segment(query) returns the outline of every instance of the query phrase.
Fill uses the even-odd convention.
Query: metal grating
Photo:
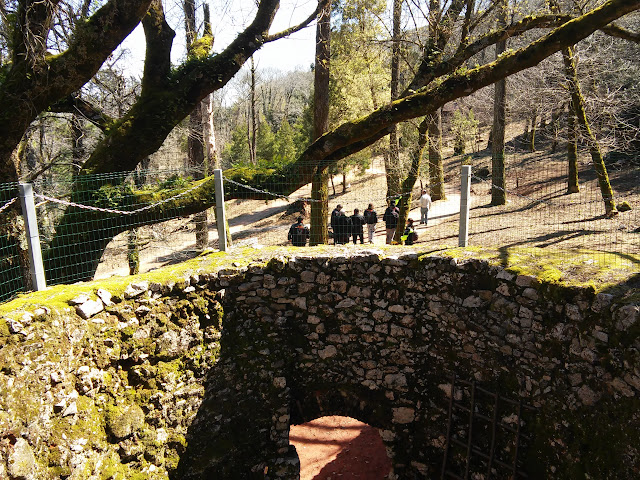
[[[521,432],[524,421],[522,416],[525,411],[536,411],[533,407],[525,405],[520,401],[515,401],[481,387],[474,381],[470,382],[459,379],[454,373],[452,378],[446,443],[442,468],[441,479],[469,480],[512,479],[525,479],[529,478],[519,465],[523,444],[530,443],[530,437]]]

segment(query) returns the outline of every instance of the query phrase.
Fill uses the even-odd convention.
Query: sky
[[[314,59],[315,49],[315,21],[310,26],[290,36],[265,45],[254,56],[258,69],[276,69],[282,71],[304,70],[308,71]],[[253,0],[210,0],[212,27],[215,36],[214,51],[221,51],[252,18],[255,8]],[[308,0],[282,0],[271,29],[270,33],[279,32],[306,19],[315,9],[318,1]],[[145,45],[144,33],[140,24],[126,39],[122,46],[131,52],[123,67],[130,75],[141,77],[143,68]],[[181,1],[175,0],[164,1],[167,21],[176,32],[172,53],[172,60],[176,65],[185,55],[185,44],[184,40],[183,15],[181,8]]]

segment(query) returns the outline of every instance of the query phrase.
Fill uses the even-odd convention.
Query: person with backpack
[[[364,220],[367,226],[368,232],[368,240],[372,245],[376,225],[378,220],[376,211],[374,210],[373,206],[374,205],[370,203],[364,213]]]
[[[383,221],[385,222],[386,232],[386,244],[392,244],[393,238],[398,222],[399,214],[399,210],[394,201],[390,199],[389,204],[383,216]]]
[[[403,240],[405,245],[413,245],[417,241],[418,237],[417,233],[415,232],[413,223],[413,219],[408,218],[406,227],[402,236],[402,240]]]
[[[308,227],[302,223],[303,221],[303,217],[299,216],[296,223],[291,226],[288,233],[288,239],[293,246],[305,246],[310,236],[310,232]]]
[[[361,215],[359,209],[355,208],[354,211],[354,215],[351,216],[351,229],[354,246],[357,242],[357,239],[359,236],[361,244],[364,244],[363,226],[365,222],[363,215]]]

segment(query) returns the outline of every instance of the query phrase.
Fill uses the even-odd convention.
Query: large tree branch
[[[605,4],[578,18],[567,22],[535,42],[512,53],[502,56],[492,63],[478,67],[467,72],[453,75],[436,85],[421,90],[389,104],[362,118],[344,124],[329,132],[310,145],[297,161],[288,167],[290,172],[300,172],[294,176],[300,183],[290,186],[292,191],[310,182],[309,169],[326,167],[341,158],[339,152],[348,150],[349,146],[357,143],[364,148],[377,140],[386,128],[394,123],[421,116],[434,111],[450,101],[472,93],[503,78],[535,65],[552,54],[590,35],[621,16],[640,8],[640,0],[609,0]]]
[[[49,75],[41,79],[47,84],[41,86],[46,89],[49,97],[61,98],[77,90],[96,73],[107,58],[115,49],[131,32],[141,20],[149,7],[151,0],[110,0],[87,20],[80,23],[76,26],[73,37],[66,51],[49,61]]]
[[[237,73],[244,64],[265,42],[268,37],[268,32],[279,5],[279,0],[261,0],[253,22],[230,43],[225,50],[214,56],[189,61],[180,68],[174,77],[174,82],[178,83],[186,94],[186,101],[194,104],[213,91],[222,87]]]
[[[114,120],[96,106],[76,95],[71,95],[66,98],[52,105],[50,110],[53,112],[64,113],[72,113],[80,116],[90,122],[104,132],[113,121]]]
[[[425,69],[417,75],[407,88],[403,95],[406,96],[427,85],[432,81],[454,71],[472,57],[476,54],[500,41],[516,36],[521,35],[526,32],[538,28],[543,28],[556,27],[573,18],[567,15],[552,15],[534,16],[526,17],[515,23],[509,25],[505,28],[489,32],[468,45],[463,45],[450,57],[443,61],[438,62],[429,69]]]
[[[161,0],[153,0],[146,15],[144,16],[142,23],[146,40],[146,48],[144,68],[142,82],[142,95],[147,94],[149,90],[155,87],[166,87],[170,79],[171,63],[171,50],[175,33],[166,21]]]
[[[262,0],[252,23],[221,53],[205,58],[191,58],[170,76],[165,88],[159,85],[147,94],[145,90],[139,99],[125,116],[112,126],[105,139],[96,148],[85,164],[83,173],[102,173],[128,171],[134,168],[141,159],[156,151],[173,128],[192,111],[195,105],[210,93],[225,85],[240,69],[246,60],[262,46],[279,4],[279,0]]]
[[[110,0],[87,20],[80,20],[75,29],[75,34],[66,51],[56,56],[45,55],[36,69],[29,67],[26,61],[13,62],[10,70],[0,84],[0,176],[8,181],[18,179],[19,165],[12,159],[12,154],[30,124],[38,114],[47,109],[54,103],[80,89],[98,70],[105,60],[133,29],[137,25],[149,6],[151,0]]]

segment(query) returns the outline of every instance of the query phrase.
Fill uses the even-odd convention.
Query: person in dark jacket
[[[338,222],[338,218],[342,212],[342,205],[338,204],[331,213],[330,222],[334,240],[334,244],[339,243],[338,238],[338,229],[339,231]]]
[[[355,208],[354,211],[354,215],[351,216],[351,224],[352,222],[351,229],[354,246],[357,242],[358,236],[362,245],[364,242],[363,226],[365,222],[364,217],[359,213],[359,209]]]
[[[391,200],[383,216],[383,221],[385,222],[386,232],[386,244],[391,244],[393,240],[394,233],[398,223],[399,212],[398,208],[393,200]]]
[[[364,213],[364,220],[367,225],[368,233],[368,239],[369,243],[373,243],[373,239],[375,231],[375,229],[378,219],[376,211],[374,209],[373,204],[370,203]]]
[[[310,234],[308,227],[302,223],[303,221],[303,217],[299,216],[296,223],[291,226],[288,233],[288,239],[293,246],[305,246],[309,238]]]
[[[351,235],[351,218],[347,216],[343,211],[339,211],[337,216],[335,220],[336,226],[334,230],[334,244],[344,244],[348,243]]]

